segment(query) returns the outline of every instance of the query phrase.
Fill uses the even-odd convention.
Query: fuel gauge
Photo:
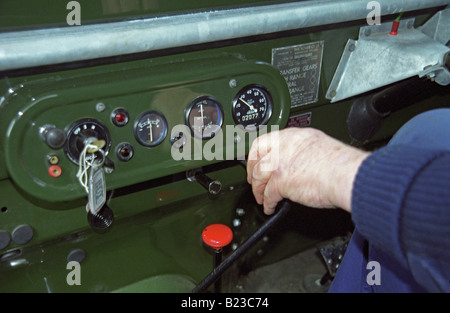
[[[159,145],[166,137],[168,128],[166,119],[162,114],[156,111],[146,111],[139,115],[135,122],[134,127],[134,135],[137,141],[142,145],[148,147],[153,147]]]

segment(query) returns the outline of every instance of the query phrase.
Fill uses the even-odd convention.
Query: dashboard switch
[[[40,128],[40,135],[41,137],[51,149],[58,149],[64,146],[66,139],[66,135],[64,131],[52,125],[47,125]]]

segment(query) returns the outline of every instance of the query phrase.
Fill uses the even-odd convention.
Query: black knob
[[[112,224],[114,220],[114,215],[112,210],[106,205],[104,205],[97,214],[93,214],[89,210],[87,218],[90,225],[95,231],[99,233],[103,233],[107,231],[108,229]]]
[[[66,135],[64,131],[62,129],[56,128],[51,128],[46,130],[44,134],[45,140],[45,141],[50,148],[54,149],[58,149],[62,147],[65,143],[66,139]]]

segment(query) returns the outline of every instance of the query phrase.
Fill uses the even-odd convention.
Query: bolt
[[[114,171],[114,169],[109,167],[105,167],[104,169],[105,173],[110,174]]]
[[[231,79],[229,82],[230,89],[231,88],[235,88],[237,86],[237,82],[236,79]]]
[[[237,208],[236,210],[236,214],[239,216],[241,216],[245,215],[245,210],[241,208]]]
[[[104,103],[100,102],[96,104],[96,108],[97,112],[102,112],[104,111],[106,107]]]
[[[414,24],[413,20],[410,20],[409,22],[408,20],[407,27],[409,29],[413,28]]]
[[[239,290],[243,290],[244,288],[242,285],[238,284],[237,286],[236,284],[236,289]]]

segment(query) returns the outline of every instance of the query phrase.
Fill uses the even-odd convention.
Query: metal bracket
[[[441,31],[445,27],[441,25],[448,25],[450,19],[449,8],[439,12],[439,16],[431,18],[421,29],[414,29],[414,19],[407,19],[400,21],[398,35],[394,36],[389,34],[392,26],[392,22],[371,26],[361,27],[358,41],[349,39],[346,46],[335,74],[325,97],[333,102],[349,98],[418,75],[430,75],[430,68],[439,72],[440,79],[436,80],[437,84],[448,83],[445,66],[445,56],[450,49],[441,42],[448,38],[448,29]],[[439,41],[434,39],[439,37]]]
[[[347,236],[341,236],[333,238],[329,240],[318,245],[317,248],[319,251],[325,262],[325,264],[331,277],[334,277],[342,261],[350,240],[351,236],[349,233]]]
[[[446,46],[450,39],[450,8],[446,9],[442,10],[437,13],[420,28],[423,33]]]

